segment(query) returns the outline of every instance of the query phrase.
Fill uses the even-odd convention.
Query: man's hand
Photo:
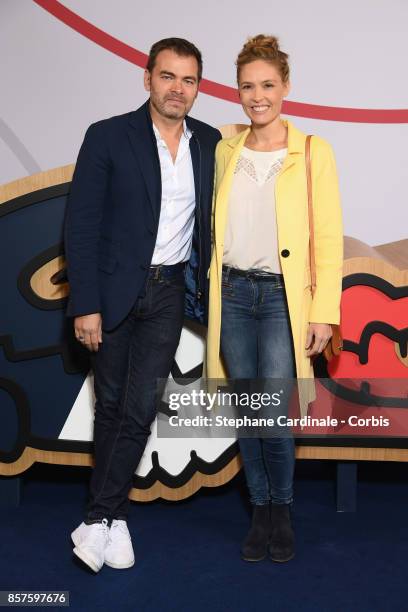
[[[331,325],[322,323],[309,323],[306,341],[306,355],[309,357],[316,355],[322,352],[326,346],[332,335],[332,330]]]
[[[78,341],[91,351],[98,351],[99,343],[102,343],[102,319],[100,313],[95,313],[82,316],[76,317],[74,321],[75,336]]]

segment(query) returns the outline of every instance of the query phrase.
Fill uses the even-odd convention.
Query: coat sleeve
[[[67,312],[67,316],[76,316],[100,312],[101,307],[98,283],[98,252],[100,227],[103,214],[103,207],[107,189],[110,172],[110,161],[104,132],[101,123],[89,126],[79,153],[75,169],[68,201],[65,223],[65,252],[70,290],[69,302]]]
[[[316,288],[311,307],[309,321],[315,323],[340,324],[340,305],[342,286],[343,247],[343,229],[337,173],[333,151],[330,145],[321,139],[317,139],[314,156],[312,147],[312,183],[316,271]]]

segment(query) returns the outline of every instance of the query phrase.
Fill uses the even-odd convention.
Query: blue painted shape
[[[18,433],[18,418],[17,407],[13,398],[6,390],[0,388],[0,450],[4,452],[10,452],[15,447]]]
[[[85,378],[83,374],[68,374],[64,371],[62,359],[60,355],[17,362],[11,362],[6,359],[1,349],[0,354],[0,370],[3,376],[14,381],[21,387],[28,397],[31,423],[31,433],[36,436],[48,438],[57,439],[69,415],[76,398],[81,388]]]
[[[21,271],[33,258],[49,248],[62,242],[66,197],[64,196],[31,205],[4,216],[0,220],[0,266],[2,298],[0,302],[0,335],[11,334],[16,350],[24,350],[57,345],[61,342],[63,325],[65,314],[63,309],[52,311],[41,310],[31,305],[20,293],[17,286],[17,280]]]

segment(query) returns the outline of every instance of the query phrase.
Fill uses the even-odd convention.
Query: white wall
[[[147,3],[134,0],[64,0],[62,4],[111,35],[146,54],[152,43],[161,38],[174,35],[191,39],[203,52],[205,78],[234,87],[234,59],[246,37],[261,32],[277,34],[284,49],[290,54],[292,70],[291,101],[338,107],[377,109],[408,109],[408,80],[404,77],[408,52],[408,2],[401,0],[345,0],[341,3],[325,0],[293,1],[261,0],[253,4],[243,0],[213,0],[205,2],[174,0],[170,3],[164,0]],[[101,47],[63,23],[31,0],[0,0],[1,101],[0,106],[0,184],[34,172],[74,162],[87,125],[98,119],[127,111],[140,105],[147,98],[142,85],[142,69]],[[345,233],[373,245],[406,238],[408,191],[406,172],[408,165],[408,122],[395,124],[350,123],[291,117],[300,129],[323,136],[333,144],[337,156],[344,212]],[[246,121],[239,106],[202,93],[193,109],[193,115],[214,125]]]

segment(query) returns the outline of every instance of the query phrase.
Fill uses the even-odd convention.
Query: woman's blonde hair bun
[[[240,69],[247,64],[260,59],[271,63],[275,65],[279,71],[283,82],[289,81],[289,71],[288,54],[280,50],[279,39],[275,36],[259,34],[248,39],[237,57],[236,66],[237,64],[237,81],[239,82]]]

